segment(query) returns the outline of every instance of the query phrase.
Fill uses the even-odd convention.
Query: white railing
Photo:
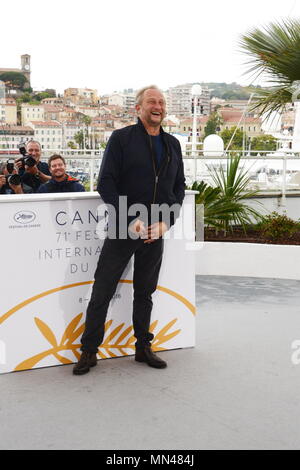
[[[266,151],[254,151],[250,152],[234,151],[225,152],[221,155],[215,156],[216,152],[212,152],[211,156],[206,150],[204,158],[203,151],[198,151],[196,157],[185,153],[184,158],[185,173],[188,184],[192,184],[192,182],[203,180],[213,186],[213,181],[211,175],[211,167],[218,168],[221,164],[225,170],[227,165],[227,161],[230,156],[238,155],[241,157],[240,166],[246,169],[251,180],[249,186],[264,192],[275,191],[285,193],[288,191],[300,191],[300,154],[285,149],[281,149],[274,152]]]
[[[216,156],[214,151],[210,157],[206,151],[204,157],[202,149],[192,156],[188,151],[183,154],[183,158],[187,185],[190,186],[195,181],[203,181],[213,185],[210,168],[222,165],[226,168],[227,160],[229,156],[239,154],[241,157],[241,164],[248,172],[250,178],[250,182],[249,186],[263,193],[276,192],[279,196],[283,197],[290,192],[300,192],[300,154],[291,152],[289,149],[282,149],[275,152],[263,151],[258,152],[256,151],[231,151],[220,156]],[[91,190],[95,188],[104,150],[92,150],[50,149],[43,152],[42,159],[46,161],[50,155],[57,153],[61,155],[66,159],[68,172],[85,183],[89,183],[88,188]],[[15,150],[6,149],[2,149],[0,155],[0,161],[5,161],[9,158],[19,158]]]

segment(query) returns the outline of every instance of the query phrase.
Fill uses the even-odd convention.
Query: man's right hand
[[[23,190],[21,183],[20,185],[17,185],[9,184],[10,188],[14,191],[15,194],[22,194],[24,193]]]
[[[15,160],[14,164],[15,168],[19,171],[22,167],[23,166],[22,159],[19,159]]]
[[[137,218],[129,227],[129,231],[133,234],[134,234],[136,238],[140,237],[141,238],[146,235],[146,230],[144,222],[138,219]]]

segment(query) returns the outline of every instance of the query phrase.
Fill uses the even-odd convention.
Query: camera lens
[[[11,174],[13,172],[14,168],[14,163],[8,162],[7,163],[6,167],[8,172],[9,173]]]
[[[26,155],[26,147],[24,143],[23,143],[19,145],[19,151],[22,155]]]
[[[21,179],[19,175],[17,174],[12,174],[14,175],[9,175],[7,178],[7,183],[9,184],[16,185],[20,185],[21,181]]]
[[[25,165],[29,166],[27,167],[32,167],[36,165],[37,162],[36,161],[32,156],[27,156],[29,157],[25,158]]]

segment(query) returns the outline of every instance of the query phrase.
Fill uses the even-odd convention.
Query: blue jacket
[[[79,180],[74,179],[69,176],[68,175],[64,181],[58,182],[53,179],[52,179],[45,183],[40,186],[37,191],[39,193],[51,193],[74,192],[84,192],[85,188],[77,181]]]
[[[119,205],[119,196],[123,195],[127,196],[128,207],[136,203],[144,204],[151,211],[151,204],[166,204],[170,206],[174,204],[182,205],[185,193],[185,181],[180,143],[176,138],[161,130],[164,148],[164,157],[158,169],[156,165],[155,151],[152,144],[151,138],[146,131],[140,119],[137,124],[116,130],[112,134],[108,142],[103,158],[99,174],[97,190],[105,203],[110,204],[115,208],[118,215]],[[170,223],[166,222],[169,226],[174,224],[180,212],[176,212],[171,217]],[[129,224],[135,217],[128,217]]]

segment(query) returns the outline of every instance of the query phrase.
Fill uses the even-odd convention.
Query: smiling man
[[[38,192],[39,187],[44,183],[50,180],[51,176],[49,170],[48,164],[41,161],[41,157],[42,151],[40,143],[34,140],[27,142],[26,147],[26,151],[27,155],[31,156],[36,161],[36,165],[27,166],[26,164],[23,168],[22,158],[15,161],[15,165],[18,170],[21,177],[21,181],[32,189],[32,192]]]
[[[81,192],[85,191],[84,187],[75,179],[66,174],[66,164],[64,159],[62,156],[55,154],[50,157],[48,161],[49,168],[51,175],[51,179],[47,183],[43,184],[38,188],[37,193],[50,193],[73,192]]]
[[[103,341],[105,320],[109,304],[114,294],[121,276],[130,259],[134,257],[133,294],[133,324],[136,341],[135,360],[160,369],[164,368],[168,365],[151,350],[151,342],[155,336],[149,331],[152,306],[152,295],[156,290],[163,252],[163,236],[178,216],[185,192],[185,182],[180,144],[177,139],[163,131],[161,125],[166,113],[166,104],[162,92],[155,86],[148,86],[139,91],[136,97],[137,124],[114,131],[106,147],[100,170],[97,190],[109,209],[108,236],[104,242],[95,274],[95,280],[90,301],[87,310],[85,329],[81,339],[83,353],[72,371],[76,375],[86,374],[91,367],[96,365],[98,348]],[[162,204],[168,207],[176,206],[178,210],[165,218],[160,216],[152,217],[152,207]],[[137,206],[142,209],[143,215],[137,210],[134,215],[124,215],[121,202],[126,198],[131,214]],[[110,224],[115,225],[115,231],[110,229]],[[126,236],[120,236],[125,232]]]

